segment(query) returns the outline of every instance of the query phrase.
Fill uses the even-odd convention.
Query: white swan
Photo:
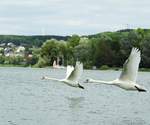
[[[115,80],[111,81],[104,81],[91,79],[87,79],[86,82],[93,83],[103,83],[109,85],[114,85],[126,90],[136,90],[140,92],[146,92],[146,91],[143,87],[136,83],[136,81],[139,65],[141,58],[141,54],[140,50],[136,48],[132,48],[131,52],[128,58],[125,62],[123,66],[123,69],[121,74],[120,77]]]
[[[42,77],[42,79],[46,79],[56,81],[62,82],[70,86],[79,88],[84,89],[84,87],[79,84],[79,79],[83,71],[83,64],[79,62],[76,62],[76,64],[75,68],[72,66],[67,66],[66,78],[64,79],[59,79],[47,77],[46,76]]]

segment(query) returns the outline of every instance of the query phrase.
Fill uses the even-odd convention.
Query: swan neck
[[[47,77],[44,78],[48,80],[59,81],[59,79]]]
[[[98,80],[91,79],[90,82],[97,83],[109,84],[113,84],[113,82],[112,81],[108,81]]]

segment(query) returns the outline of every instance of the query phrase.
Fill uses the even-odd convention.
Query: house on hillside
[[[10,56],[14,56],[14,52],[12,48],[8,47],[7,46],[4,50],[4,56],[9,57]]]
[[[25,55],[25,47],[24,46],[20,46],[16,49],[15,54],[15,56],[19,56],[24,57]]]
[[[2,43],[1,42],[0,47],[5,47],[6,45],[6,43]]]
[[[6,46],[13,48],[16,46],[16,45],[10,42],[6,44],[8,45]]]

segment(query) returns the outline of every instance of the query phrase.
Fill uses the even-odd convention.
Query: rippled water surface
[[[145,86],[148,91],[147,93],[131,92],[123,90],[114,86],[100,85],[81,83],[85,88],[85,90],[70,87],[62,83],[49,81],[45,80],[41,80],[41,76],[45,75],[58,78],[65,78],[65,69],[53,69],[45,68],[41,69],[31,68],[0,68],[1,73],[0,74],[0,125],[150,125],[150,73],[146,72],[140,72],[138,76],[138,83]],[[111,80],[119,76],[120,71],[97,71],[85,70],[81,79],[81,81],[88,77],[105,80]]]

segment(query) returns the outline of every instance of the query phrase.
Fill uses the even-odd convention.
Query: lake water
[[[85,90],[74,88],[58,82],[54,82],[40,79],[44,75],[59,78],[65,78],[65,69],[33,68],[0,68],[1,73],[0,74],[0,125],[150,125],[150,73],[146,72],[140,72],[138,76],[138,83],[146,87],[148,92],[142,93],[131,91],[126,91],[121,89],[114,86],[100,85],[95,85],[87,83],[81,83],[85,88]],[[119,76],[120,71],[99,71],[85,70],[81,79],[83,82],[85,78],[90,77],[97,79],[107,80],[111,80]]]

